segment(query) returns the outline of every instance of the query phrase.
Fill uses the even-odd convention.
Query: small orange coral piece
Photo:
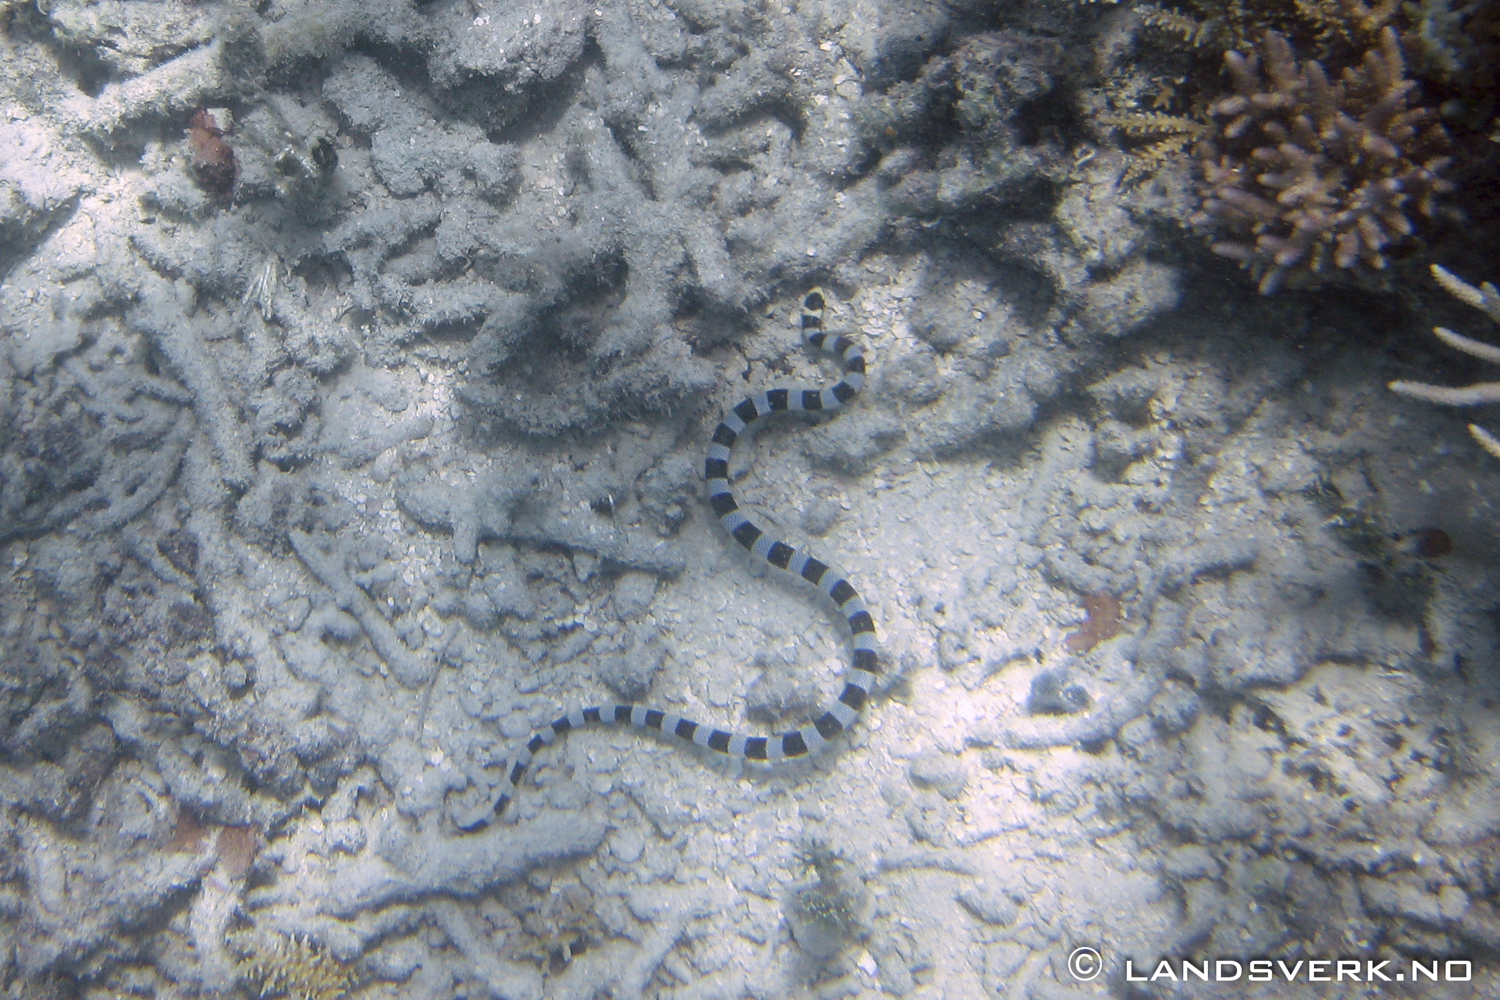
[[[1121,630],[1121,602],[1117,596],[1101,593],[1082,597],[1088,617],[1078,630],[1065,638],[1064,643],[1067,650],[1077,656],[1087,652],[1100,643],[1113,637]]]

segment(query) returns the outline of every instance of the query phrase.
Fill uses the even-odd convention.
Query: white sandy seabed
[[[388,49],[343,56],[350,39],[410,45],[418,10],[388,4],[367,30],[334,24],[302,81],[235,84],[208,6],[167,4],[186,54],[143,54],[88,96],[66,58],[93,29],[69,6],[38,23],[11,4],[0,169],[8,216],[0,401],[5,737],[0,769],[0,979],[11,997],[213,996],[815,998],[1499,996],[1500,679],[1496,673],[1494,505],[1500,474],[1451,414],[1390,396],[1393,364],[1339,343],[1333,327],[1314,351],[1252,309],[1149,310],[1131,335],[1081,353],[1006,280],[953,255],[820,239],[819,219],[866,193],[784,211],[747,194],[737,211],[770,213],[744,240],[773,262],[788,228],[809,279],[829,259],[832,328],[860,339],[870,361],[870,390],[831,422],[774,424],[736,452],[736,493],[761,521],[840,568],[867,598],[886,649],[887,680],[852,735],[819,759],[769,772],[626,731],[579,732],[542,753],[501,820],[486,824],[515,746],[567,707],[628,697],[740,731],[780,729],[835,690],[848,652],[838,615],[745,556],[708,516],[697,481],[706,435],[723,409],[760,388],[833,376],[797,346],[795,286],[729,319],[674,320],[683,347],[631,344],[642,367],[611,369],[584,345],[518,340],[500,360],[541,408],[468,399],[494,312],[533,309],[517,328],[608,330],[598,316],[666,289],[631,235],[576,220],[642,197],[629,164],[585,99],[505,144],[398,83]],[[565,258],[556,269],[580,297],[514,304],[520,265],[454,267],[454,257],[534,260],[541,245],[499,246],[522,231],[600,247],[629,263],[629,296]],[[221,204],[194,185],[178,120],[214,101],[240,106],[241,190]],[[857,102],[856,49],[847,28],[827,33],[827,93]],[[759,187],[796,186],[803,160],[740,135]],[[1107,155],[1073,180],[1093,197],[1113,184]],[[599,24],[661,24],[624,4],[592,14]],[[303,8],[275,8],[257,28],[268,40]],[[339,147],[331,179],[313,157],[320,135]],[[599,396],[578,402],[562,378],[597,380]],[[547,406],[580,413],[575,426],[542,427]],[[661,93],[646,118],[689,117]]]

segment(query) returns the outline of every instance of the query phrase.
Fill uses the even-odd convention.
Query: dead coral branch
[[[1344,271],[1385,269],[1389,252],[1413,234],[1416,217],[1434,218],[1438,197],[1454,187],[1439,175],[1448,164],[1448,138],[1431,109],[1417,104],[1416,82],[1407,78],[1397,34],[1387,27],[1359,66],[1346,69],[1335,82],[1316,59],[1299,62],[1285,37],[1268,31],[1258,57],[1229,52],[1225,57],[1235,92],[1210,104],[1216,132],[1202,147],[1203,205],[1191,221],[1216,237],[1213,251],[1244,263],[1259,280],[1262,293],[1271,293],[1290,279],[1314,284],[1330,265]]]
[[[1500,382],[1478,383],[1467,387],[1453,388],[1399,380],[1388,384],[1392,391],[1412,398],[1448,406],[1467,406],[1500,403]],[[1457,299],[1484,312],[1491,319],[1500,325],[1500,294],[1492,283],[1486,282],[1477,288],[1466,283],[1440,266],[1432,265],[1432,273],[1439,284]],[[1434,334],[1447,345],[1485,361],[1500,365],[1500,347],[1469,338],[1442,327],[1434,327]],[[1479,444],[1493,456],[1500,459],[1500,439],[1476,424],[1470,423],[1469,430]]]

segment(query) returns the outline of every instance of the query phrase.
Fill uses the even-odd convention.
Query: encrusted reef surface
[[[1349,980],[1318,982],[1311,962],[1358,959],[1422,998],[1500,997],[1500,676],[1497,652],[1500,472],[1491,434],[1446,407],[1500,399],[1465,359],[1492,361],[1494,198],[1494,3],[1219,5],[688,0],[0,1],[0,997],[514,998],[1189,997],[1181,961],[1274,959],[1273,982],[1220,981],[1217,997],[1348,996]],[[885,674],[864,720],[826,756],[767,771],[619,730],[570,733],[511,790],[507,757],[539,726],[574,706],[628,699],[747,733],[801,726],[846,669],[848,635],[815,593],[766,578],[706,512],[700,479],[706,438],[723,411],[754,391],[832,377],[797,341],[798,301],[814,283],[830,291],[829,328],[858,340],[870,362],[867,391],[833,421],[775,424],[737,452],[730,479],[760,520],[849,573],[881,630]],[[1103,954],[1098,978],[1068,960],[1085,945]]]

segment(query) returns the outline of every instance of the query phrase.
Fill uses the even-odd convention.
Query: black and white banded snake
[[[716,426],[704,465],[710,506],[718,520],[740,545],[775,568],[804,580],[822,590],[835,603],[852,633],[853,661],[838,697],[825,705],[811,725],[768,737],[743,736],[704,725],[663,710],[630,704],[604,705],[572,710],[534,733],[522,750],[510,761],[506,779],[514,792],[535,754],[567,732],[589,725],[616,725],[650,729],[729,756],[772,763],[796,759],[815,752],[853,724],[871,692],[881,659],[871,614],[852,585],[823,562],[766,533],[740,510],[730,490],[728,463],[735,443],[756,422],[774,413],[802,411],[822,414],[843,408],[864,386],[865,360],[860,348],[846,337],[824,333],[825,292],[815,287],[803,299],[800,322],[805,344],[843,360],[844,377],[830,388],[773,388],[741,401]],[[493,814],[500,815],[512,798],[510,792],[497,798]]]

